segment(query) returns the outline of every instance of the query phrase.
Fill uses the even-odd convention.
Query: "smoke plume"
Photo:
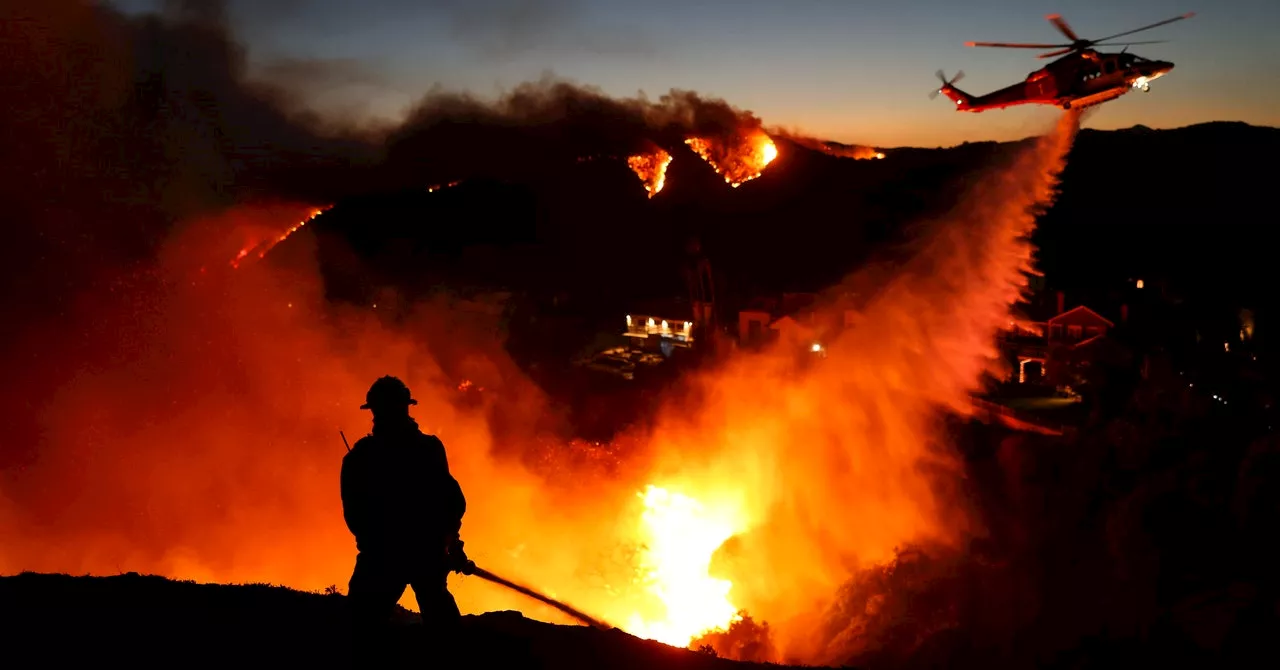
[[[1049,202],[1078,119],[1071,116],[1012,163],[977,180],[951,215],[924,225],[905,266],[876,267],[852,276],[826,295],[810,329],[692,379],[685,403],[660,411],[652,430],[624,436],[612,445],[549,443],[537,420],[548,411],[545,400],[503,351],[501,328],[456,307],[447,295],[400,310],[394,319],[376,305],[335,305],[326,300],[314,252],[275,263],[227,264],[248,238],[290,227],[307,212],[355,190],[528,174],[546,161],[598,154],[630,156],[658,148],[671,152],[691,137],[728,143],[762,129],[755,116],[693,93],[621,100],[556,80],[523,85],[494,103],[461,94],[429,92],[403,124],[382,138],[325,124],[246,78],[241,51],[216,14],[172,12],[133,20],[87,2],[5,8],[4,89],[23,102],[0,112],[0,192],[12,212],[17,266],[6,268],[6,311],[25,327],[5,342],[6,447],[0,472],[0,571],[99,572],[130,570],[212,581],[268,581],[315,589],[345,583],[354,543],[341,522],[336,477],[343,452],[338,430],[356,438],[368,417],[357,409],[368,382],[386,373],[401,376],[413,387],[423,429],[440,435],[470,502],[463,532],[473,559],[490,569],[628,629],[695,635],[657,625],[689,615],[717,616],[734,605],[770,624],[778,655],[818,662],[861,653],[872,641],[862,615],[837,606],[911,544],[953,548],[978,528],[957,510],[947,485],[959,476],[939,419],[966,410],[995,357],[993,334],[1006,322],[1030,271],[1035,213]],[[639,565],[672,557],[655,556],[654,547],[708,540],[661,520],[695,507],[729,540],[708,547],[704,561],[733,584],[710,613],[671,607],[686,576],[705,587],[704,565],[663,565],[674,580],[657,589],[637,580]],[[465,579],[455,590],[465,611],[515,607],[560,622],[559,615]],[[477,408],[459,388],[484,387]],[[509,417],[500,437],[488,418]],[[827,358],[802,355],[816,342]]]
[[[809,149],[822,152],[836,157],[860,160],[883,158],[884,154],[874,147],[862,145],[851,145],[822,140],[806,135],[798,131],[778,129],[776,128],[769,131],[772,136],[786,139],[794,143]]]
[[[495,101],[482,100],[468,94],[438,91],[429,92],[411,111],[404,125],[391,134],[387,141],[389,180],[399,181],[406,177],[431,183],[482,176],[510,177],[534,175],[550,164],[571,162],[583,156],[603,155],[624,158],[652,151],[654,145],[673,154],[690,136],[731,143],[763,126],[758,118],[721,100],[705,99],[693,92],[674,90],[653,101],[643,97],[621,99],[608,96],[596,89],[545,77],[542,81],[522,84]]]
[[[910,260],[891,271],[877,266],[856,274],[828,293],[807,336],[827,353],[821,364],[806,368],[795,360],[811,341],[789,340],[759,355],[741,357],[700,380],[700,396],[707,400],[696,412],[670,411],[656,429],[658,450],[669,460],[657,471],[729,508],[747,508],[746,518],[756,521],[721,551],[721,567],[734,583],[735,602],[774,625],[784,653],[805,660],[841,661],[858,651],[857,618],[842,623],[825,639],[811,637],[809,631],[831,629],[814,616],[852,573],[895,560],[897,548],[910,544],[953,545],[979,529],[951,509],[957,501],[946,497],[946,481],[959,475],[940,422],[946,413],[971,413],[970,399],[998,360],[994,338],[1023,294],[1034,256],[1029,237],[1038,214],[1049,202],[1079,122],[1071,113],[1052,132],[1023,150],[1011,164],[979,177],[949,216],[926,224]]]

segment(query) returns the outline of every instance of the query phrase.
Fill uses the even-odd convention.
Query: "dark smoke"
[[[374,145],[356,136],[320,132],[320,121],[289,105],[276,91],[247,81],[244,49],[228,34],[220,3],[170,3],[162,14],[131,19],[105,5],[84,1],[21,0],[0,6],[0,120],[0,200],[3,204],[6,259],[0,272],[0,310],[14,327],[2,329],[0,347],[12,353],[0,400],[5,405],[8,440],[0,465],[30,460],[40,431],[29,421],[44,398],[77,371],[94,364],[89,333],[78,331],[73,315],[89,286],[125,293],[139,283],[138,269],[146,266],[177,221],[259,197],[309,201],[332,197],[352,182],[351,171],[374,155]]]
[[[134,262],[151,256],[173,221],[252,197],[327,198],[346,180],[331,177],[370,155],[370,145],[357,139],[328,136],[315,131],[319,121],[289,107],[274,91],[247,82],[244,51],[229,35],[217,3],[173,3],[163,15],[130,18],[97,3],[21,1],[0,8],[0,53],[0,88],[7,103],[0,112],[0,197],[5,203],[9,245],[22,250],[4,270],[6,310],[18,309],[21,316],[60,312],[67,297],[105,263]]]
[[[393,132],[388,141],[388,182],[410,177],[432,183],[482,175],[503,177],[526,176],[555,163],[572,161],[585,156],[602,155],[622,157],[651,150],[654,143],[671,152],[682,145],[687,137],[730,138],[744,130],[761,128],[761,120],[718,99],[704,99],[694,92],[674,90],[654,101],[645,98],[617,99],[593,88],[549,78],[520,85],[494,103],[464,93],[430,92],[418,103],[402,127]]]
[[[464,94],[427,93],[403,125],[381,138],[306,111],[279,89],[248,78],[246,51],[229,33],[222,2],[170,2],[161,13],[131,18],[105,5],[84,0],[53,2],[21,0],[0,7],[0,92],[7,102],[0,114],[0,198],[5,204],[6,243],[15,250],[0,272],[4,293],[0,306],[12,322],[34,326],[34,320],[64,318],[80,288],[105,281],[150,259],[176,222],[243,202],[275,199],[325,204],[355,192],[427,185],[477,175],[509,176],[527,172],[549,160],[605,153],[626,155],[657,142],[671,149],[691,133],[723,137],[742,125],[759,126],[759,120],[718,100],[703,100],[693,93],[675,91],[657,101],[612,99],[596,90],[550,80],[523,85],[497,102],[481,101]],[[290,63],[292,71],[324,70],[325,76],[349,79],[367,74],[322,63]],[[27,329],[6,329],[0,340],[10,350]]]

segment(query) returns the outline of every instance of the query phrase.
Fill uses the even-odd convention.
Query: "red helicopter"
[[[1080,109],[1109,101],[1136,89],[1148,92],[1150,83],[1170,71],[1175,66],[1171,62],[1147,59],[1127,52],[1128,46],[1159,43],[1164,41],[1112,42],[1107,41],[1192,17],[1194,12],[1095,40],[1081,39],[1057,13],[1046,17],[1071,42],[1063,44],[1039,44],[984,42],[968,42],[966,46],[1055,50],[1038,56],[1042,58],[1062,57],[1029,74],[1025,81],[981,96],[973,96],[953,86],[964,76],[961,70],[949,81],[940,69],[936,74],[942,82],[942,87],[930,93],[931,100],[940,93],[955,103],[957,111],[979,112],[1025,104],[1041,104],[1058,106],[1064,109]],[[1104,53],[1093,50],[1093,46],[1125,46],[1121,52]]]

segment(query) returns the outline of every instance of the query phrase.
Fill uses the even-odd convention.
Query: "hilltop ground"
[[[0,628],[5,634],[8,658],[26,659],[14,667],[33,665],[59,667],[128,665],[198,667],[235,665],[257,667],[275,664],[285,667],[337,667],[349,664],[348,638],[344,626],[345,596],[301,592],[278,586],[197,584],[132,573],[104,578],[26,573],[0,579]],[[636,638],[618,630],[600,631],[582,626],[558,626],[527,619],[515,612],[494,612],[464,617],[464,636],[458,643],[465,651],[466,667],[575,669],[580,668],[681,668],[689,670],[748,669],[766,666],[737,663]],[[403,666],[423,667],[427,659],[413,655],[412,642],[417,616],[402,610],[398,624]]]

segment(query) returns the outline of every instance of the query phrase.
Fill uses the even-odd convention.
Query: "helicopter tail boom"
[[[948,99],[955,103],[957,111],[965,111],[972,105],[973,97],[969,94],[948,83],[941,88],[939,92]]]
[[[973,98],[968,94],[954,86],[955,83],[962,79],[964,75],[963,71],[959,71],[949,80],[941,69],[935,73],[941,83],[941,87],[931,92],[928,96],[933,100],[938,94],[942,94],[950,100],[955,103],[957,110],[965,110],[972,104]]]

